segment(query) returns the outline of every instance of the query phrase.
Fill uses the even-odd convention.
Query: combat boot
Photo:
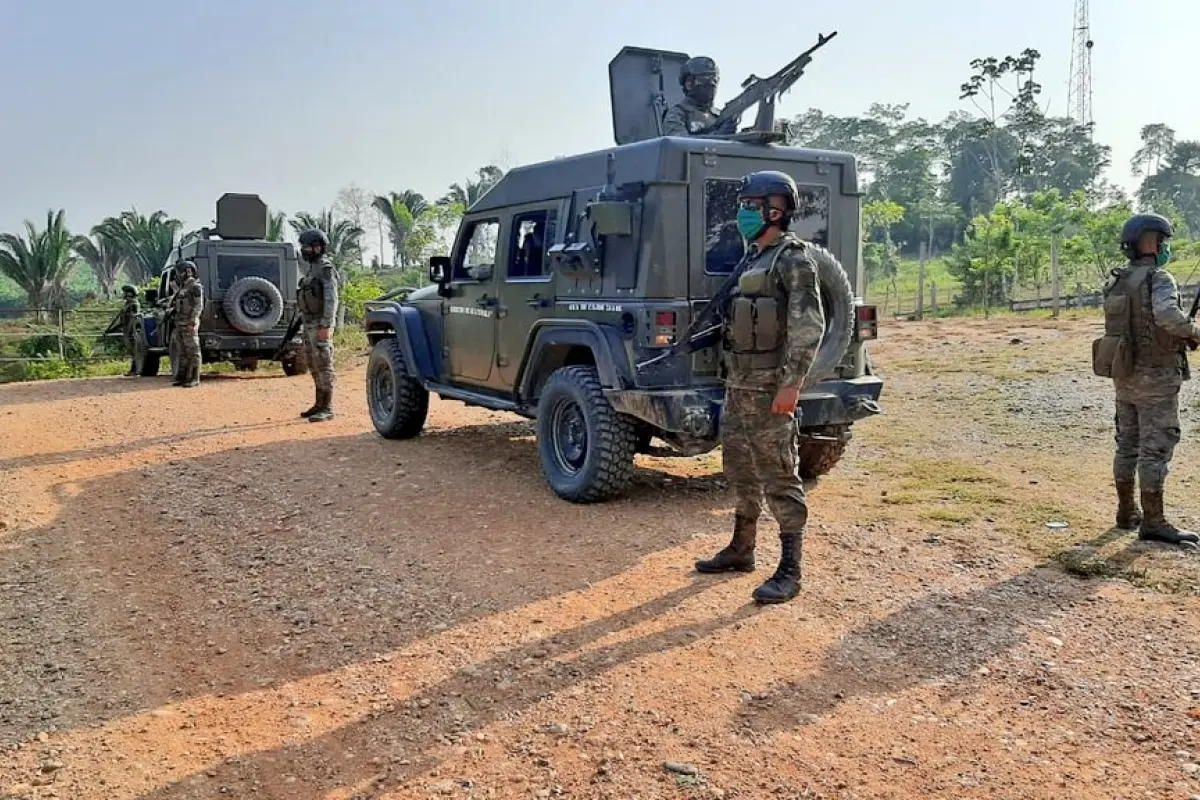
[[[735,515],[734,528],[731,542],[711,559],[695,561],[695,570],[704,573],[717,573],[729,571],[750,572],[755,571],[756,520],[751,520],[740,515]]]
[[[1123,530],[1136,530],[1142,522],[1143,516],[1135,500],[1135,485],[1133,481],[1116,481],[1116,487],[1118,499],[1118,509],[1116,515],[1116,527]]]
[[[321,391],[319,388],[315,390],[315,397],[314,404],[309,408],[301,412],[299,416],[302,418],[309,418],[321,409]]]
[[[1166,520],[1164,510],[1163,495],[1162,491],[1150,491],[1142,490],[1141,501],[1144,512],[1144,518],[1139,527],[1139,539],[1178,545],[1188,545],[1195,546],[1200,543],[1200,536],[1193,532],[1177,528]]]
[[[792,599],[799,593],[801,578],[800,553],[804,533],[780,533],[781,548],[781,557],[776,572],[753,592],[753,599],[757,602],[763,604],[783,603]]]
[[[320,389],[318,392],[317,403],[318,407],[308,418],[308,422],[317,422],[326,421],[330,419],[334,416],[331,408],[332,395],[332,391],[328,389]]]
[[[182,386],[185,382],[187,371],[186,363],[181,363],[176,366],[174,378],[172,382],[172,386]]]
[[[198,362],[191,362],[187,368],[185,380],[181,385],[185,388],[193,388],[199,386],[200,382],[199,378],[200,366]]]

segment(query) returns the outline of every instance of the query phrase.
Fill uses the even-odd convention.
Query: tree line
[[[873,104],[862,115],[841,117],[810,109],[782,125],[791,144],[851,152],[858,158],[865,195],[863,213],[864,258],[871,281],[894,284],[903,260],[940,257],[962,287],[961,301],[973,305],[1009,300],[1020,286],[1039,292],[1049,281],[1053,254],[1063,281],[1093,287],[1122,259],[1117,241],[1121,223],[1136,209],[1157,211],[1171,218],[1178,228],[1175,253],[1186,254],[1191,231],[1200,231],[1200,141],[1182,140],[1166,124],[1148,124],[1140,130],[1142,145],[1129,166],[1142,180],[1133,197],[1101,176],[1111,164],[1111,147],[1096,141],[1093,126],[1045,113],[1036,76],[1040,52],[1028,49],[1014,55],[974,59],[957,97],[965,107],[936,122],[910,116],[907,104]]]
[[[175,248],[199,237],[203,229],[185,230],[183,222],[161,209],[145,215],[134,208],[103,219],[85,234],[74,234],[67,225],[64,209],[48,210],[43,226],[26,219],[22,233],[0,233],[0,272],[21,288],[28,308],[58,308],[68,304],[68,282],[80,267],[90,270],[101,295],[110,299],[121,281],[141,286],[154,282]],[[323,230],[330,239],[329,255],[346,272],[364,268],[364,251],[369,229],[374,228],[382,240],[381,253],[391,255],[393,266],[412,270],[429,255],[446,250],[464,210],[504,176],[500,168],[490,165],[478,169],[472,179],[452,184],[444,195],[432,201],[412,190],[375,195],[353,184],[341,190],[330,207],[315,213],[271,211],[269,218],[267,240],[283,242],[289,229],[295,234],[313,227]],[[369,267],[377,270],[384,266],[378,258]]]

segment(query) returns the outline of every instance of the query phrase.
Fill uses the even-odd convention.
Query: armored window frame
[[[510,228],[505,280],[509,282],[544,282],[551,278],[549,247],[556,241],[558,218],[558,208],[549,206],[518,213],[513,216]],[[523,224],[540,219],[544,224],[544,228],[541,258],[537,273],[523,271],[518,274],[513,272],[517,265],[523,263],[519,257],[521,244],[521,229]]]
[[[174,293],[172,281],[173,280],[175,271],[173,267],[168,267],[160,274],[159,293],[159,299],[166,299],[172,297]]]
[[[704,241],[705,275],[729,275],[745,251],[736,227],[736,195],[741,178],[707,177],[703,183],[703,200],[702,205]],[[791,223],[790,230],[806,240],[825,247],[829,247],[830,200],[831,188],[823,184],[797,183],[801,206]],[[710,220],[710,197],[713,193],[711,187],[716,184],[726,184],[722,188],[727,197],[732,196],[728,217],[722,220],[722,229],[715,244],[722,246],[727,255],[720,256],[709,243],[711,229],[717,220]],[[732,258],[734,236],[738,244],[736,260]]]
[[[456,246],[451,268],[452,272],[451,281],[455,283],[480,283],[492,280],[495,276],[496,262],[500,254],[500,245],[502,226],[499,217],[492,216],[473,219],[465,223]],[[468,258],[476,232],[480,227],[495,225],[492,259],[490,263],[484,262],[477,264],[468,263]],[[491,267],[490,277],[481,279],[473,276],[466,271],[470,268],[486,265]]]

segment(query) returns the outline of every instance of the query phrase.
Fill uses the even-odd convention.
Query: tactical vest
[[[1093,342],[1093,371],[1102,377],[1121,378],[1129,376],[1136,370],[1146,370],[1181,367],[1182,343],[1157,325],[1153,315],[1152,292],[1152,277],[1157,268],[1148,264],[1131,264],[1113,272],[1114,282],[1105,294],[1104,304],[1105,324],[1105,335]]]
[[[773,372],[779,368],[786,340],[788,309],[788,298],[776,269],[776,263],[785,248],[800,245],[793,235],[785,235],[767,256],[759,255],[740,277],[732,294],[724,346],[727,370],[739,375],[757,372]]]
[[[324,296],[323,277],[319,271],[309,272],[300,282],[297,298],[297,304],[302,314],[309,317],[321,317],[324,312]],[[317,264],[318,270],[323,270],[323,265]]]

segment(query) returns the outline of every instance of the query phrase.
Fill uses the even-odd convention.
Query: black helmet
[[[121,291],[123,295],[137,295],[137,290],[135,286],[129,285],[125,285],[121,287]]]
[[[192,260],[183,260],[177,266],[177,271],[181,273],[189,271],[191,272],[193,276],[198,274],[197,266]]]
[[[704,75],[710,75],[713,79],[714,83],[719,81],[719,71],[715,62],[713,59],[705,56],[697,56],[687,60],[681,69],[679,79],[680,85],[683,86],[688,78]]]
[[[306,230],[299,235],[299,242],[302,247],[311,247],[319,244],[327,251],[329,247],[329,242],[328,238],[324,232],[314,228]]]
[[[770,195],[782,195],[788,199],[789,211],[795,212],[799,205],[799,198],[797,186],[792,177],[783,172],[767,170],[749,173],[742,178],[738,193],[738,199],[759,197],[764,198]]]
[[[1143,233],[1150,232],[1157,232],[1168,238],[1173,237],[1173,228],[1171,222],[1161,215],[1151,213],[1149,214],[1138,214],[1131,217],[1124,223],[1120,237],[1120,243],[1123,247],[1127,245],[1136,246]]]

